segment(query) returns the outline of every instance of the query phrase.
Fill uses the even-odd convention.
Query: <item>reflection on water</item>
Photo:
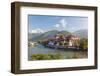
[[[56,49],[47,48],[41,45],[38,45],[34,47],[29,47],[28,50],[28,60],[31,60],[31,55],[34,54],[61,54],[63,57],[63,59],[69,59],[76,55],[78,55],[80,59],[81,58],[87,58],[87,51],[77,51],[73,50],[72,52],[72,50],[68,50]]]

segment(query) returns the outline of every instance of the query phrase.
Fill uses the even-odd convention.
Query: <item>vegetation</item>
[[[61,54],[33,54],[31,57],[32,60],[45,60],[58,59],[62,59],[62,58]]]
[[[75,41],[74,43],[75,47],[79,48],[80,44],[80,41]]]
[[[80,41],[79,48],[82,50],[87,50],[88,48],[88,40],[84,38],[83,37]]]
[[[64,42],[62,41],[60,42],[59,43],[60,46],[64,46]]]
[[[60,34],[59,37],[60,39],[64,39],[65,36],[62,34]]]
[[[60,54],[33,54],[31,57],[32,60],[48,60],[61,59],[65,59],[63,58],[65,57]],[[66,58],[67,59],[80,58],[80,55],[77,53],[75,53],[75,54]]]
[[[80,57],[79,53],[75,53],[72,57],[73,58],[80,58]]]

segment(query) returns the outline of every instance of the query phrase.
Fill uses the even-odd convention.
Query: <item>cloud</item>
[[[65,19],[61,19],[55,26],[54,24],[54,27],[59,28],[65,28],[67,24],[66,20]]]
[[[55,27],[59,28],[61,26],[58,24],[56,24]]]
[[[39,28],[35,29],[34,29],[30,32],[35,33],[44,33],[45,31]]]
[[[60,22],[61,25],[64,29],[66,27],[67,23],[65,19],[62,19]]]

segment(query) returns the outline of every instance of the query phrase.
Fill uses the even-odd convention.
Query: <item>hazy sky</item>
[[[61,30],[59,31],[64,30],[71,32],[72,32],[83,29],[88,29],[88,17],[84,17],[74,16],[51,16],[37,15],[29,15],[28,18],[28,23],[29,27],[28,25],[29,31],[30,32],[36,33],[39,32],[44,32],[52,30]]]

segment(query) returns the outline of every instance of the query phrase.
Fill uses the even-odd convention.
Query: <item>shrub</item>
[[[31,57],[32,60],[46,60],[57,59],[61,59],[63,57],[59,54],[33,54]]]
[[[61,54],[54,54],[56,55],[51,55],[51,58],[54,59],[62,59],[62,58]]]
[[[80,55],[77,53],[76,53],[71,57],[74,58],[80,58]]]
[[[80,47],[79,45],[80,49],[85,50],[87,50],[88,46],[88,40],[84,38],[80,40]]]

